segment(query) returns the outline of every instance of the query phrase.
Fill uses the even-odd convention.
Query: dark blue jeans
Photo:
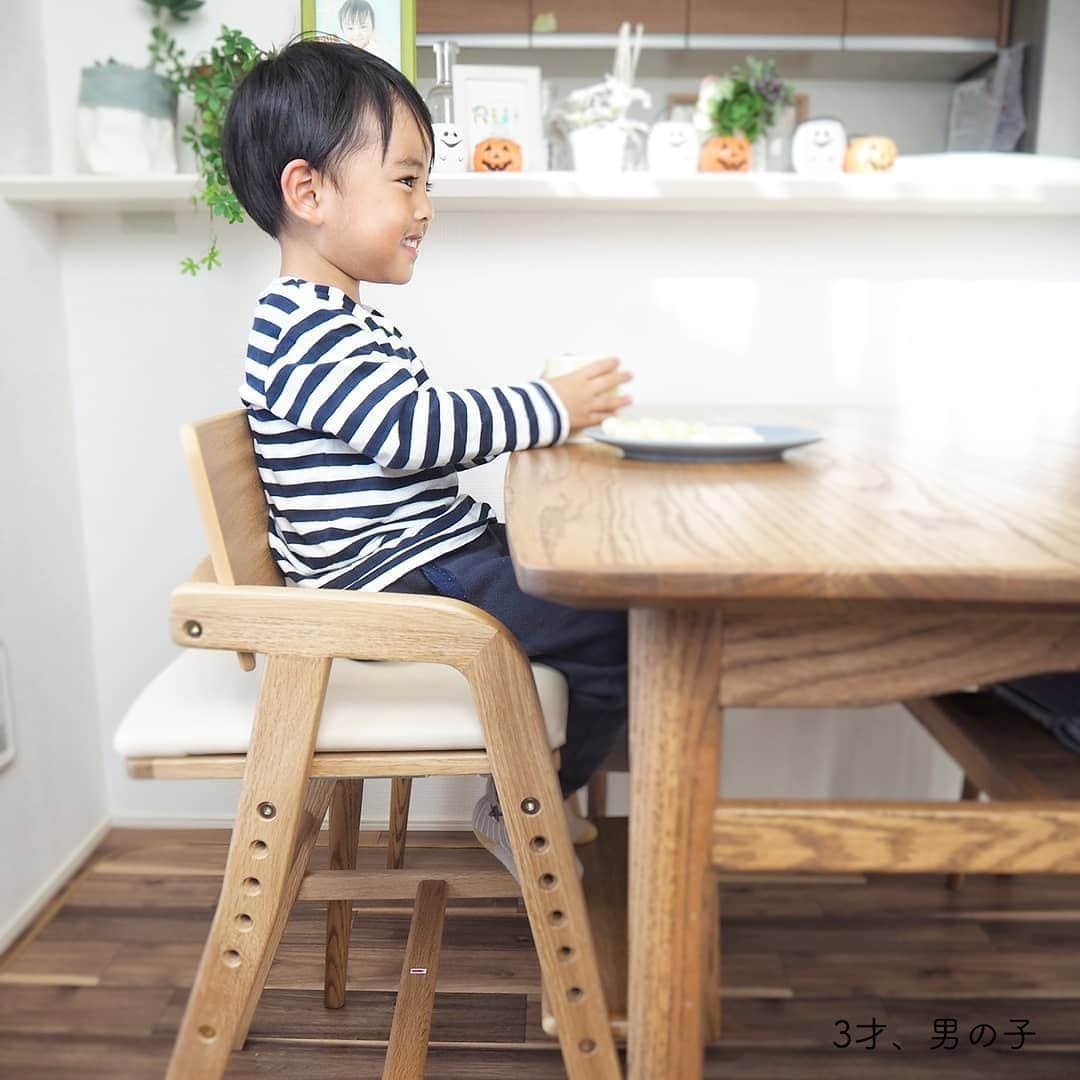
[[[601,765],[627,722],[627,612],[578,609],[524,594],[516,582],[503,523],[492,523],[477,540],[406,575],[384,591],[447,596],[473,604],[495,617],[509,629],[530,659],[561,671],[569,685],[567,738],[561,753],[559,777],[564,796],[582,787]]]

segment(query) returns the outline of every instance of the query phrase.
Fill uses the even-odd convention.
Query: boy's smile
[[[375,131],[366,146],[352,154],[338,167],[336,180],[308,168],[305,162],[289,162],[282,174],[283,191],[292,218],[282,236],[282,274],[337,286],[357,300],[357,281],[403,284],[409,280],[433,212],[427,189],[431,150],[408,109],[398,105],[385,158]]]

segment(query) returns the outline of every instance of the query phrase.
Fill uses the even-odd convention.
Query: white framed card
[[[466,162],[469,170],[491,172],[542,171],[547,168],[543,149],[541,109],[541,71],[540,67],[469,65],[459,65],[453,68],[454,115],[467,149]]]

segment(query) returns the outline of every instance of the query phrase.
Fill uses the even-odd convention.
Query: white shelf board
[[[958,177],[854,176],[820,179],[781,173],[732,175],[698,174],[675,178],[632,172],[607,176],[574,173],[434,174],[432,198],[437,212],[586,212],[721,213],[735,211],[765,213],[838,213],[1080,216],[1080,176],[1008,176],[989,181],[968,172]],[[163,177],[38,176],[0,177],[0,196],[15,206],[36,207],[61,214],[135,213],[188,210],[198,182],[193,175]]]
[[[12,204],[37,207],[58,213],[91,214],[99,213],[172,211],[190,204],[197,189],[197,177],[193,174],[127,176],[71,175],[0,176],[0,196]]]

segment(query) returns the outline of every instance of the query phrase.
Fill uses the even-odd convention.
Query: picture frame
[[[416,47],[416,0],[301,0],[301,31],[304,36],[349,41],[372,52],[393,65],[415,84],[417,70]]]
[[[489,139],[511,139],[519,144],[521,153],[521,171],[546,171],[547,163],[544,159],[541,106],[541,71],[539,67],[519,66],[465,65],[457,64],[453,70],[454,115],[466,148],[466,160],[469,169],[475,171],[474,162],[477,145]]]

